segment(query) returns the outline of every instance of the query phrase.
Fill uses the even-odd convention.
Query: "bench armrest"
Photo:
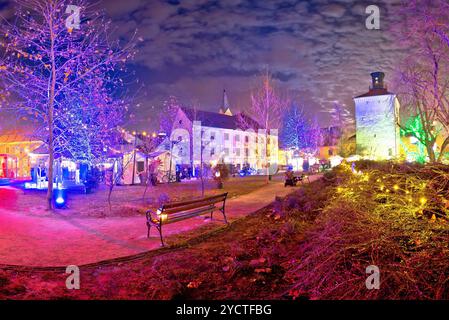
[[[159,219],[159,217],[158,217],[156,212],[150,209],[148,210],[147,210],[145,214],[146,214],[146,218],[148,222],[153,221],[158,221]]]

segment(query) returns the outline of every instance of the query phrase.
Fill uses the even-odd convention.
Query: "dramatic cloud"
[[[352,97],[365,92],[369,85],[369,73],[378,70],[386,71],[388,81],[393,68],[400,58],[400,50],[392,37],[391,26],[397,18],[393,14],[398,0],[371,1],[329,0],[299,1],[287,0],[278,1],[228,0],[125,0],[106,0],[102,3],[116,23],[118,36],[126,37],[136,28],[143,41],[137,59],[132,67],[138,77],[145,85],[147,95],[140,107],[135,109],[136,119],[129,124],[147,128],[154,124],[154,119],[162,100],[169,95],[175,95],[186,104],[197,100],[203,109],[216,111],[220,107],[222,90],[227,89],[232,108],[244,110],[249,102],[249,92],[257,75],[268,67],[276,78],[279,86],[290,91],[292,95],[304,104],[311,115],[318,114],[324,126],[329,124],[330,118],[325,111],[335,100],[343,103],[349,110],[353,109]],[[365,26],[366,7],[374,3],[381,8],[381,30],[367,30]]]

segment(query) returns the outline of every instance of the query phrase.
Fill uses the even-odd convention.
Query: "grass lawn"
[[[113,191],[111,199],[112,209],[110,212],[107,200],[109,191],[105,185],[101,186],[92,194],[87,195],[81,194],[69,194],[68,209],[61,210],[57,210],[57,214],[73,217],[97,217],[120,216],[127,216],[143,214],[150,207],[157,207],[160,203],[170,201],[180,201],[194,198],[201,197],[201,184],[199,180],[187,180],[180,183],[162,184],[155,186],[149,186],[144,199],[143,197],[145,188],[144,186],[116,186]],[[205,196],[228,192],[228,197],[230,198],[249,193],[264,186],[266,182],[264,176],[251,176],[247,177],[236,177],[224,182],[224,189],[217,189],[216,183],[212,180],[205,180]],[[6,209],[14,210],[20,213],[43,215],[48,215],[53,214],[46,211],[45,192],[27,191],[24,193],[18,192],[13,204],[8,203]],[[277,176],[272,179],[278,182],[282,180],[282,176]]]

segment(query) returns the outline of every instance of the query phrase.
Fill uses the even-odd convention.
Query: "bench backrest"
[[[165,204],[159,209],[161,213],[169,215],[171,214],[188,211],[215,205],[217,203],[225,201],[228,193],[218,195],[199,199],[180,202],[176,202]]]

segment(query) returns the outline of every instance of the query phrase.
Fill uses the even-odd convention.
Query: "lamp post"
[[[133,133],[132,133],[135,139],[134,140],[133,157],[133,165],[132,176],[132,180],[131,185],[135,185],[135,174],[136,160],[136,156],[137,138],[137,134],[134,130]]]
[[[183,140],[178,140],[176,141],[170,141],[170,157],[169,166],[168,183],[172,182],[171,181],[171,174],[172,162],[172,158],[173,146],[181,142]]]

